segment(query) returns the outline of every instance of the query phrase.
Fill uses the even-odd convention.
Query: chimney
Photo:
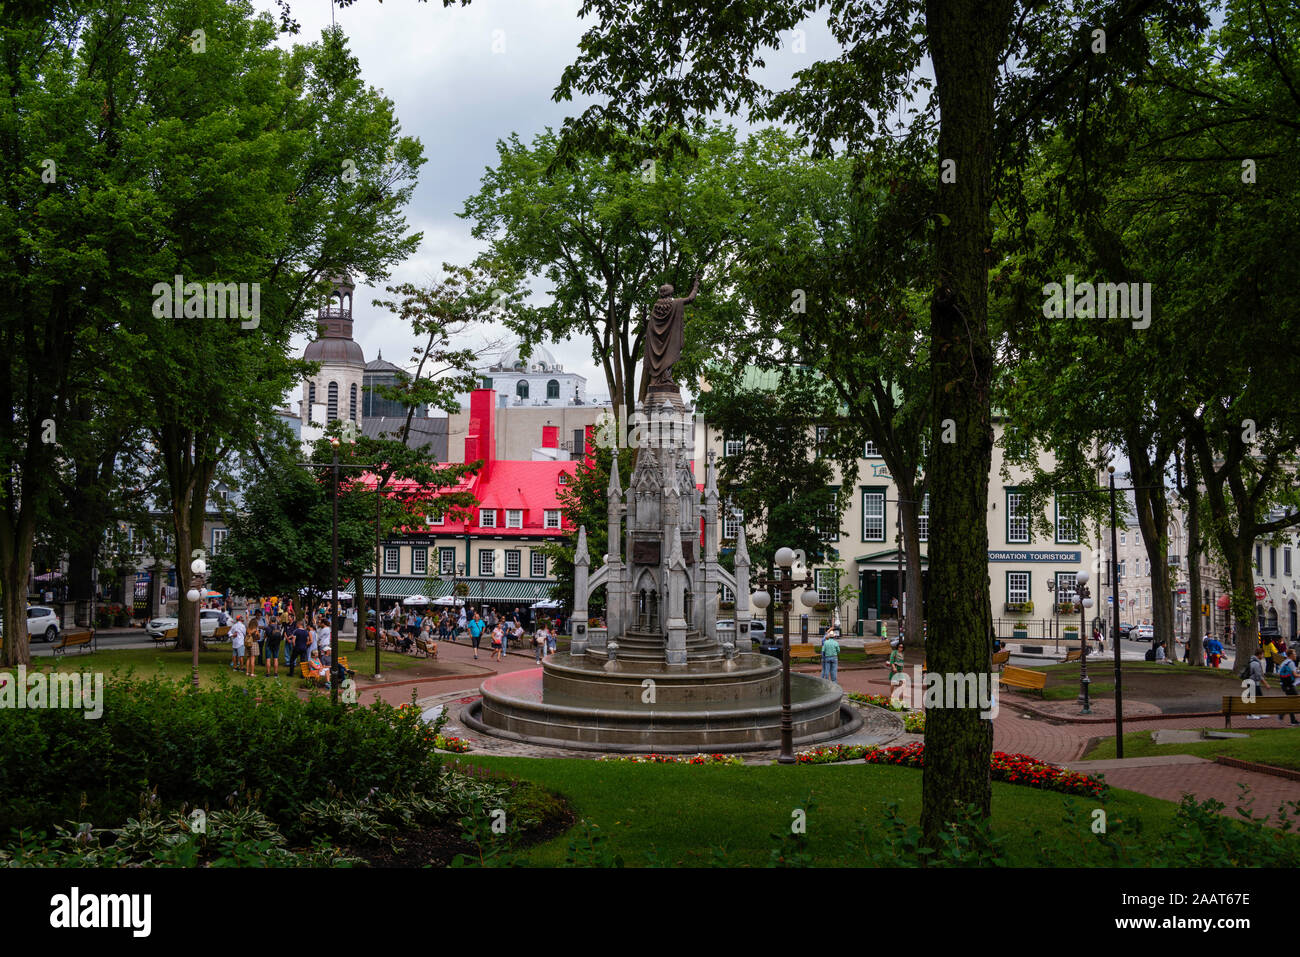
[[[551,449],[558,449],[558,433],[559,429],[557,426],[545,425],[542,429],[542,448]]]
[[[465,444],[465,461],[469,463],[483,458],[484,464],[479,474],[484,480],[489,477],[495,457],[494,419],[496,395],[493,389],[476,389],[471,393],[470,410],[470,419]]]

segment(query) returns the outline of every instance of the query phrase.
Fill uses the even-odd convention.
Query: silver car
[[[178,619],[174,617],[158,617],[150,620],[145,627],[145,631],[151,638],[160,639],[165,632],[178,627]],[[221,612],[215,609],[200,609],[200,625],[201,633],[204,638],[211,638],[217,629]],[[231,619],[233,624],[233,615]]]
[[[46,606],[34,606],[27,609],[27,624],[29,639],[40,638],[47,642],[53,642],[58,636],[60,628],[58,616],[53,609]]]

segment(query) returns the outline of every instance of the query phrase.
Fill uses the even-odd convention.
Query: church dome
[[[304,359],[310,361],[365,365],[364,353],[360,345],[350,338],[325,337],[312,342],[305,348]]]
[[[493,369],[498,371],[541,372],[548,372],[559,371],[559,366],[551,352],[544,346],[540,344],[534,345],[527,360],[521,358],[522,343],[504,351]]]

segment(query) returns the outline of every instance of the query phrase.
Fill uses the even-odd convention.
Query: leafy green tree
[[[813,370],[792,366],[770,373],[743,366],[711,375],[696,407],[712,429],[740,443],[739,452],[723,457],[719,464],[719,496],[723,507],[740,511],[746,526],[749,552],[754,566],[766,568],[769,576],[775,573],[775,550],[786,546],[804,554],[802,564],[810,569],[825,565],[838,566],[840,556],[837,549],[842,517],[856,478],[856,456],[861,450],[860,431],[846,432],[833,387]],[[769,627],[774,623],[773,605],[768,608]]]

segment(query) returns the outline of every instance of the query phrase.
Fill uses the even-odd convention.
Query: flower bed
[[[456,737],[439,734],[435,738],[435,747],[440,750],[461,753],[465,753],[471,750],[471,746],[468,741]]]
[[[1103,797],[1107,789],[1106,785],[1098,779],[1050,764],[1028,755],[994,751],[991,760],[992,780],[1080,796]],[[924,743],[918,742],[899,747],[855,746],[838,745],[799,752],[796,756],[798,763],[819,764],[841,762],[860,758],[869,763],[919,768],[924,766]]]
[[[738,756],[718,753],[710,754],[698,754],[693,756],[660,754],[652,753],[644,755],[608,755],[600,757],[599,761],[646,764],[741,765],[744,761]]]
[[[882,695],[871,695],[851,692],[848,696],[851,701],[894,711],[905,711],[906,707],[888,696]]]

